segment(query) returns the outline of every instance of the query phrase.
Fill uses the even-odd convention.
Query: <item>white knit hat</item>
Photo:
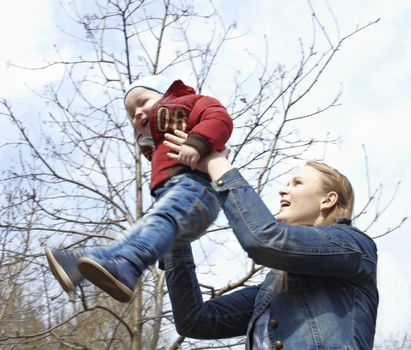
[[[160,93],[162,96],[167,91],[170,86],[172,82],[169,79],[162,75],[150,75],[152,76],[147,76],[139,79],[130,84],[126,90],[124,97],[124,99],[125,99],[129,92],[133,89],[138,87],[142,87]]]

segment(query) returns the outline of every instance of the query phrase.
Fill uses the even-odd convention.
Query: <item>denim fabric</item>
[[[253,339],[253,347],[254,349],[265,350],[270,350],[271,348],[271,342],[269,337],[267,324],[269,323],[270,317],[270,310],[268,309],[261,315],[260,315],[256,322],[254,326]]]
[[[269,306],[270,320],[267,326],[272,348],[295,349],[357,349],[372,350],[378,302],[376,279],[377,249],[373,241],[359,230],[349,225],[343,224],[321,227],[295,226],[277,222],[259,197],[237,170],[233,169],[225,174],[217,183],[220,203],[238,240],[248,255],[258,263],[271,268],[264,281],[260,286],[244,288],[218,298],[203,302],[195,273],[195,267],[189,244],[169,252],[164,257],[167,280],[177,331],[186,336],[197,338],[223,338],[247,334],[246,348],[251,349],[254,327],[256,321]],[[281,271],[288,271],[287,290],[281,290]]]
[[[208,179],[203,175],[196,173],[184,173],[173,177],[155,191],[156,202],[153,207],[132,229],[125,238],[116,243],[104,248],[91,250],[88,254],[100,257],[123,257],[132,262],[142,271],[149,265],[154,264],[167,250],[174,241],[192,241],[200,237],[217,216],[220,208],[216,193]]]

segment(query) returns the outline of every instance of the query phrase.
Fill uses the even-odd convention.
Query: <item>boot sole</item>
[[[67,292],[71,292],[74,291],[75,287],[69,277],[66,273],[64,269],[60,264],[55,258],[50,248],[46,247],[45,246],[45,251],[47,260],[51,271],[53,275],[59,283],[63,289],[63,290]]]
[[[125,303],[130,301],[133,295],[133,291],[123,284],[108,271],[102,266],[93,260],[86,257],[82,257],[79,261],[78,267],[83,276],[89,281],[110,295],[110,296],[119,301]]]

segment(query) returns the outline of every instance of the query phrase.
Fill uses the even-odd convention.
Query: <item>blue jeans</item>
[[[175,240],[186,241],[190,242],[200,237],[217,217],[220,207],[217,195],[210,182],[205,176],[197,173],[183,173],[173,177],[155,191],[156,202],[151,210],[136,224],[125,238],[107,247],[100,249],[92,249],[89,254],[102,257],[123,257],[135,264],[141,272],[149,265],[153,264],[165,253]]]

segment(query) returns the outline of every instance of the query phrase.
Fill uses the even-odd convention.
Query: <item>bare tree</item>
[[[65,15],[73,22],[64,31],[78,49],[78,56],[68,57],[56,47],[57,58],[41,67],[19,67],[23,69],[46,70],[56,66],[60,69],[61,79],[37,94],[46,103],[41,115],[42,130],[33,132],[13,110],[9,101],[1,100],[1,116],[9,118],[21,137],[13,143],[1,146],[15,151],[17,156],[14,166],[6,171],[1,179],[3,189],[0,202],[1,258],[1,320],[15,325],[17,319],[23,320],[17,334],[13,329],[1,327],[0,340],[7,348],[26,347],[88,349],[233,349],[244,343],[242,338],[226,341],[200,341],[178,337],[175,331],[164,285],[164,273],[153,266],[138,288],[133,303],[121,305],[87,284],[70,297],[61,292],[48,271],[41,247],[46,243],[67,248],[104,245],[119,237],[151,207],[151,200],[147,188],[149,164],[141,155],[135,141],[135,136],[122,105],[122,96],[127,85],[140,75],[178,72],[194,81],[198,92],[209,93],[212,74],[221,74],[217,61],[231,41],[241,39],[235,30],[235,24],[225,25],[211,4],[206,12],[198,13],[192,3],[167,0],[95,0],[93,4],[73,1],[62,3]],[[300,61],[293,67],[271,66],[268,59],[268,42],[265,60],[255,59],[255,71],[247,77],[235,72],[224,96],[217,96],[227,105],[235,123],[231,159],[262,196],[269,191],[273,182],[291,170],[287,159],[303,159],[309,150],[334,142],[325,135],[306,138],[300,136],[295,126],[299,121],[318,117],[322,113],[338,105],[339,93],[333,99],[300,114],[294,108],[310,94],[345,41],[375,22],[369,23],[331,41],[311,4],[314,29],[326,40],[326,48],[318,54],[318,33],[306,48],[302,43]],[[262,278],[262,268],[248,261],[237,280],[220,286],[202,284],[204,294],[215,297]],[[225,232],[229,228],[222,218],[209,231]],[[197,28],[206,28],[199,38]]]

